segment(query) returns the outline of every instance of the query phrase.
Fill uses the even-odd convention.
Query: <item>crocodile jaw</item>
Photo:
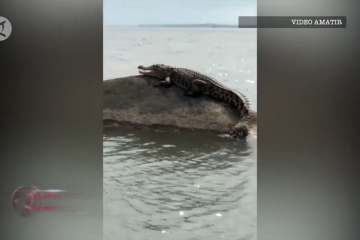
[[[140,74],[149,76],[154,77],[161,80],[165,80],[166,79],[166,75],[158,71],[147,71],[139,70],[139,72]]]
[[[165,80],[167,76],[167,74],[165,70],[163,69],[153,69],[150,65],[150,67],[139,66],[138,69],[139,69],[139,73],[145,75],[157,78],[161,80]]]

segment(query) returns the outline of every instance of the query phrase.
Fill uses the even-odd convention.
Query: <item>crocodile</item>
[[[155,64],[147,67],[141,65],[138,67],[140,75],[141,74],[153,77],[162,80],[152,86],[157,87],[163,87],[167,88],[173,85],[175,85],[185,90],[183,93],[185,96],[194,97],[201,95],[207,95],[230,104],[237,109],[240,115],[240,120],[229,133],[231,137],[240,139],[245,138],[249,135],[249,126],[255,122],[257,118],[257,114],[250,109],[250,105],[248,99],[241,93],[235,90],[229,88],[217,80],[211,77],[196,71],[185,68],[179,68],[161,64]]]

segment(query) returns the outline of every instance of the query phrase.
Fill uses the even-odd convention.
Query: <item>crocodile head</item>
[[[139,71],[139,73],[145,75],[157,78],[161,80],[165,80],[168,76],[170,72],[171,72],[173,68],[169,66],[162,64],[156,64],[146,67],[141,65],[138,67]]]

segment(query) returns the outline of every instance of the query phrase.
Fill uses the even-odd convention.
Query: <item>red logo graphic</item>
[[[44,198],[60,198],[67,195],[67,191],[54,189],[50,190],[41,190],[34,186],[21,186],[14,191],[11,197],[11,205],[14,210],[20,213],[21,216],[26,217],[31,216],[32,212],[37,211],[37,212],[55,210],[59,207],[44,204]]]

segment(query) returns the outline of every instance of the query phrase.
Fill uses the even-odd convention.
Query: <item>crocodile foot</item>
[[[233,138],[243,139],[247,137],[249,134],[249,127],[247,125],[243,124],[244,125],[235,126],[233,130],[230,132],[230,136]]]

